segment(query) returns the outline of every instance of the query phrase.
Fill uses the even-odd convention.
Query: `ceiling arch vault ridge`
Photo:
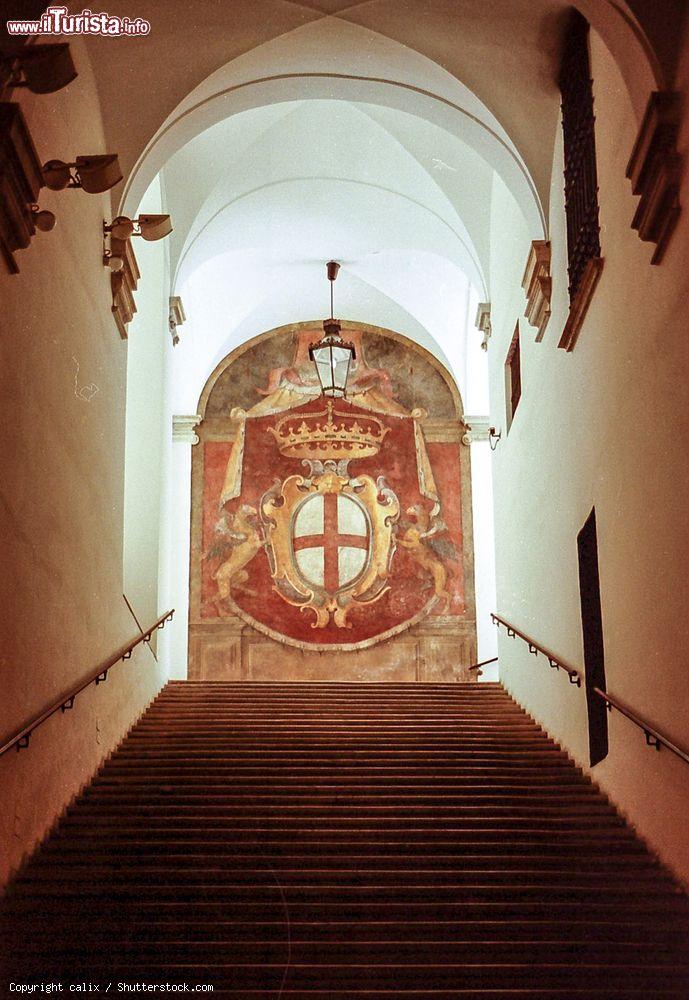
[[[480,210],[490,196],[492,176],[485,164],[464,144],[450,141],[435,129],[415,136],[414,119],[402,113],[388,113],[383,119],[364,106],[338,102],[291,102],[288,112],[277,118],[273,114],[249,113],[214,127],[192,142],[164,168],[166,194],[175,204],[184,202],[190,178],[195,177],[193,210],[177,222],[171,246],[171,262],[176,282],[181,284],[194,267],[211,255],[235,247],[254,248],[261,245],[268,257],[294,257],[295,235],[299,232],[305,258],[315,259],[325,251],[321,235],[337,233],[340,256],[349,257],[390,247],[411,247],[444,253],[464,271],[483,296],[487,296],[488,244],[485,235],[485,213]],[[252,119],[254,141],[246,142],[248,119]],[[223,150],[217,172],[207,166]],[[200,177],[194,168],[199,162],[205,165]],[[351,247],[354,228],[360,234]],[[268,119],[266,128],[255,120]],[[358,217],[352,215],[352,206],[357,205]]]
[[[145,148],[126,182],[121,207],[125,213],[134,209],[153,177],[177,151],[213,125],[245,112],[297,101],[337,101],[401,111],[424,122],[429,122],[475,149],[511,190],[536,238],[544,235],[547,225],[544,212],[558,103],[553,93],[540,101],[539,120],[549,119],[551,127],[539,183],[505,128],[473,91],[447,70],[404,44],[357,25],[330,18],[293,29],[224,65],[193,90],[165,120]]]
[[[415,131],[416,118],[400,111],[373,109],[351,102],[301,100],[237,114],[204,131],[171,158],[161,172],[167,207],[175,216],[175,230],[169,243],[175,293],[180,294],[194,325],[175,352],[175,378],[198,387],[214,363],[243,338],[272,327],[325,314],[328,299],[323,262],[334,257],[344,265],[337,287],[336,308],[351,319],[396,329],[427,347],[450,366],[457,380],[465,384],[475,302],[487,295],[489,212],[494,172],[470,146],[429,124]],[[486,375],[482,369],[473,380],[483,399]],[[189,405],[194,394],[190,388],[177,403]]]
[[[127,206],[141,196],[165,157],[165,150],[156,148],[174,123],[179,128],[189,108],[231,88],[281,77],[331,73],[406,85],[405,101],[414,87],[477,115],[484,125],[515,147],[545,205],[558,102],[555,78],[563,19],[570,6],[578,6],[601,36],[620,66],[638,118],[652,89],[671,85],[675,55],[657,42],[670,34],[659,29],[670,19],[686,16],[685,0],[664,0],[662,11],[642,0],[469,0],[422,0],[401,5],[397,0],[377,0],[345,5],[327,0],[307,4],[284,0],[233,0],[232,4],[200,8],[172,0],[163,9],[159,0],[142,0],[140,12],[152,22],[151,34],[135,41],[141,56],[135,75],[122,75],[116,48],[107,39],[91,38],[87,41],[98,82],[107,140],[118,146],[126,176],[137,175],[125,198]],[[126,0],[113,0],[113,12],[125,12]],[[154,172],[138,177],[145,159]],[[191,135],[180,133],[176,138],[182,143]],[[160,162],[150,159],[154,150]]]
[[[152,35],[138,39],[136,110],[132,106],[131,80],[117,71],[113,45],[96,38],[87,43],[98,84],[107,139],[119,148],[126,181],[117,211],[133,217],[146,205],[171,212],[175,228],[168,246],[172,294],[182,294],[191,320],[172,364],[178,405],[190,401],[218,359],[244,339],[285,323],[309,320],[325,310],[324,261],[332,257],[343,263],[338,292],[343,316],[400,331],[434,352],[450,368],[473,412],[486,410],[486,365],[473,329],[476,302],[489,299],[494,195],[506,190],[520,210],[529,239],[547,238],[551,174],[559,114],[559,92],[555,82],[568,0],[429,0],[400,4],[398,0],[236,0],[191,11],[179,0],[169,0],[162,19],[160,0],[142,0],[140,15],[152,21]],[[616,57],[638,116],[649,93],[667,77],[667,63],[655,51],[636,3],[619,0],[574,0]]]

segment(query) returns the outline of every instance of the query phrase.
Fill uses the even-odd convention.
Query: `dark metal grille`
[[[588,42],[589,24],[578,12],[572,12],[566,36],[559,81],[562,98],[562,111],[565,159],[565,205],[567,228],[569,287],[570,300],[574,298],[589,260],[600,257],[599,214],[592,83]]]

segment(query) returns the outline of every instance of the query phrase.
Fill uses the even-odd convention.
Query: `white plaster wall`
[[[176,608],[175,617],[163,638],[169,644],[167,653],[170,677],[174,679],[186,679],[188,671],[189,568],[190,564],[191,488],[191,452],[193,444],[183,441],[174,441],[171,447],[169,524],[166,579],[164,586],[169,606]]]
[[[172,344],[167,322],[169,282],[165,243],[134,239],[134,248],[142,275],[136,293],[137,312],[128,330],[128,345],[124,495],[124,591],[142,625],[156,619],[167,607],[161,608],[159,598],[159,570],[167,548],[168,494],[166,487],[171,441],[171,432],[168,418],[169,370]],[[149,189],[140,208],[140,212],[157,213],[163,212],[162,193],[158,180]]]
[[[498,643],[496,630],[489,617],[496,607],[495,550],[493,519],[493,499],[491,454],[488,441],[476,441],[471,446],[473,535],[475,568],[475,590],[478,650],[478,661],[489,660],[497,655]],[[490,664],[482,668],[481,682],[498,680],[498,664]]]
[[[687,629],[686,559],[689,552],[689,487],[687,391],[689,360],[685,336],[689,282],[689,219],[683,215],[661,267],[650,266],[651,247],[643,244],[629,226],[636,206],[624,170],[635,138],[636,122],[618,72],[595,34],[592,49],[604,270],[575,349],[570,355],[557,347],[568,307],[560,135],[554,160],[551,205],[553,312],[543,343],[535,344],[535,331],[521,318],[523,396],[510,432],[505,438],[504,362],[515,324],[525,308],[520,282],[532,234],[524,230],[508,194],[496,183],[494,192],[492,286],[494,336],[490,344],[492,422],[504,433],[494,457],[498,609],[505,617],[575,666],[583,666],[576,537],[594,504],[597,512],[607,688],[680,744],[689,745],[689,682],[684,661]],[[643,734],[615,713],[610,720],[610,755],[593,769],[593,776],[642,834],[683,879],[689,880],[689,773],[675,757],[646,749]],[[501,630],[500,669],[505,685],[586,768],[588,750],[584,694]],[[689,55],[685,48],[682,90],[689,90]],[[687,150],[686,117],[680,146]],[[683,199],[687,203],[689,187],[685,176]]]
[[[109,272],[102,267],[102,224],[108,213],[108,198],[72,190],[56,193],[41,191],[41,206],[54,211],[59,221],[53,233],[37,235],[29,249],[18,253],[19,275],[1,274],[2,332],[0,339],[0,410],[4,429],[0,443],[0,498],[4,528],[0,595],[3,611],[0,627],[0,736],[9,736],[138,634],[123,600],[122,551],[125,392],[127,345],[120,338],[110,313]],[[30,748],[0,757],[0,884],[5,880],[161,687],[162,671],[144,647],[110,673],[107,682],[80,695],[72,711],[55,717],[32,737]],[[82,44],[71,42],[79,77],[58,94],[37,97],[17,92],[12,96],[22,104],[41,160],[105,151],[95,87]]]
[[[164,611],[172,608],[176,614],[186,612],[177,608],[170,585],[173,574],[172,564],[175,498],[174,491],[174,454],[170,414],[171,398],[172,339],[167,318],[164,313],[160,318],[163,343],[163,394],[161,400],[160,425],[160,464],[161,486],[159,501],[159,520],[158,541],[159,557],[157,567],[157,587],[158,607]],[[177,624],[174,617],[172,622],[157,634],[157,655],[167,674],[171,677],[171,665],[172,633]],[[166,266],[164,275],[167,279],[168,247],[164,245]],[[169,302],[162,304],[169,306]]]

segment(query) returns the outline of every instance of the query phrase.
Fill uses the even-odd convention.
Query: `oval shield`
[[[311,494],[298,508],[293,519],[291,535],[292,549],[297,572],[307,585],[333,595],[354,584],[364,573],[370,557],[370,526],[366,509],[357,498],[346,494]]]

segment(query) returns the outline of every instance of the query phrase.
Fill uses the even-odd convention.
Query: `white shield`
[[[334,593],[354,583],[362,574],[368,564],[370,545],[369,520],[364,506],[355,498],[347,494],[317,494],[308,497],[298,509],[293,523],[292,544],[296,566],[300,575],[308,585]]]

